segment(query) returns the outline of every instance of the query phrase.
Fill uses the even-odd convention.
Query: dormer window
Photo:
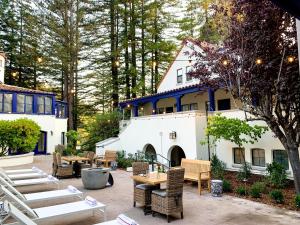
[[[183,80],[183,69],[181,68],[179,69],[177,69],[177,84],[182,84]]]
[[[192,76],[189,75],[189,72],[191,72],[191,66],[187,66],[186,69],[186,81],[188,81],[192,80]]]

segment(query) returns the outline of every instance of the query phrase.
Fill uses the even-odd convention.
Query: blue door
[[[39,154],[46,154],[47,152],[47,132],[42,131],[41,130],[40,135],[38,142],[34,151],[34,152],[36,155]]]

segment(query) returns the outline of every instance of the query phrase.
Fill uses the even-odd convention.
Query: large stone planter
[[[19,155],[12,155],[8,156],[0,157],[0,163],[1,167],[19,166],[20,165],[29,164],[33,163],[33,161],[34,153],[32,152],[28,153]]]
[[[213,197],[220,197],[222,196],[223,188],[223,181],[221,180],[211,180],[211,193]]]
[[[105,188],[108,181],[110,168],[87,168],[81,170],[81,176],[83,184],[86,189],[98,189]]]

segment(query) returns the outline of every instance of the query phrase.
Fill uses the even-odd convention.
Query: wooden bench
[[[116,161],[117,157],[117,151],[110,150],[106,150],[104,156],[100,156],[100,158],[96,159],[96,162],[97,166],[102,164],[100,163],[104,163],[105,168],[106,167],[109,167],[108,164],[114,161]]]
[[[203,181],[207,181],[207,184],[209,192],[210,192],[211,169],[211,165],[210,161],[201,160],[197,160],[187,159],[183,158],[181,162],[181,167],[186,169],[185,170],[184,179],[190,181],[198,182],[198,189],[200,196],[201,194],[201,182]]]

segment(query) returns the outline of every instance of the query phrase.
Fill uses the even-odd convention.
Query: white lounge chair
[[[17,224],[28,225],[38,225],[34,222],[28,217],[18,209],[12,204],[10,202],[6,201],[4,201],[4,209],[8,214],[0,223],[3,224],[10,216],[17,220],[19,223]]]
[[[31,193],[27,194],[23,194],[21,193],[9,183],[4,179],[0,176],[0,184],[1,184],[6,187],[9,191],[15,195],[21,200],[27,204],[35,202],[46,201],[57,199],[66,198],[77,197],[81,199],[83,199],[83,193],[72,186],[69,186],[68,188],[60,190],[48,191]]]
[[[56,178],[50,175],[46,176],[48,177],[32,179],[17,180],[13,180],[8,177],[5,173],[1,173],[0,171],[0,176],[10,183],[11,185],[15,187],[22,186],[36,185],[43,184],[56,184],[58,187],[59,183],[58,184],[59,180]]]
[[[80,213],[86,213],[90,212],[95,213],[95,211],[99,211],[103,213],[104,219],[106,221],[106,205],[103,204],[88,196],[87,196],[85,200],[68,203],[64,204],[60,204],[52,206],[37,208],[32,209],[28,205],[23,202],[17,197],[10,192],[1,184],[1,188],[6,197],[15,203],[18,208],[25,211],[31,218],[32,216],[33,221],[38,223],[44,221],[55,220],[55,222],[60,219],[65,219],[65,217],[71,218],[76,215],[80,215]]]
[[[29,225],[36,225],[36,223],[25,215],[20,211],[11,203],[7,201],[5,201],[4,204],[4,209],[9,215],[10,216],[14,217],[16,220],[20,222],[20,224]],[[93,225],[121,225],[123,224],[119,222],[121,221],[115,220],[105,222],[96,224]],[[134,221],[132,220],[127,217],[129,220]],[[130,224],[130,223],[123,223],[126,224]],[[121,216],[120,214],[119,217]]]
[[[0,169],[3,170],[4,173],[9,174],[20,174],[29,173],[33,173],[41,171],[43,171],[38,168],[33,166],[32,168],[26,169],[20,169],[8,170]]]
[[[36,178],[40,178],[48,176],[48,174],[39,169],[35,169],[35,171],[29,172],[25,172],[25,173],[20,171],[20,173],[8,173],[4,170],[0,168],[0,175],[3,177],[5,175],[11,179],[11,180],[28,179]]]

